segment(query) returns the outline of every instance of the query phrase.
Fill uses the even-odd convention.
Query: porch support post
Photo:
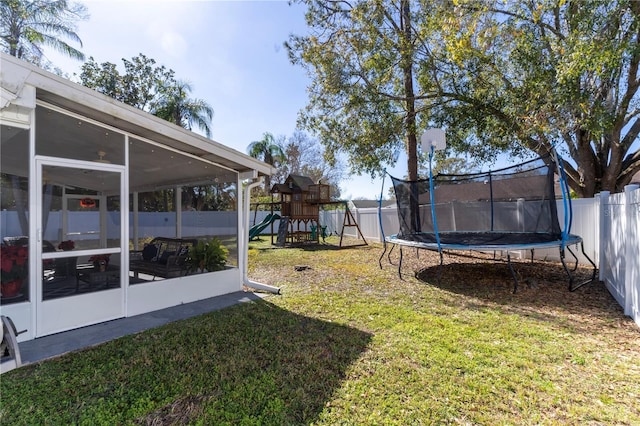
[[[139,246],[139,194],[137,191],[133,193],[133,197],[132,195],[133,201],[133,249],[136,251],[140,249]]]
[[[175,233],[177,238],[182,238],[182,204],[181,187],[176,185],[174,192],[174,204],[176,207],[175,218],[176,216],[176,225],[175,223],[176,231]]]
[[[242,222],[240,236],[241,240],[238,242],[239,254],[242,258],[241,266],[242,270],[243,282],[248,287],[273,293],[280,294],[280,288],[273,286],[249,280],[248,277],[248,251],[249,231],[250,209],[250,194],[252,189],[262,184],[263,179],[262,176],[246,186],[244,196],[244,202],[241,207],[243,212],[242,217]]]

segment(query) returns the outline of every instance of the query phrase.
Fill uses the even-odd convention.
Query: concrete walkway
[[[23,365],[37,362],[56,357],[74,351],[90,347],[128,335],[137,333],[175,321],[189,318],[238,304],[261,299],[265,294],[242,292],[233,293],[164,309],[131,317],[123,318],[47,336],[20,343],[19,347]]]

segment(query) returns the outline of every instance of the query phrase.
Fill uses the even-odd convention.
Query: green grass
[[[396,267],[385,262],[382,271],[379,267],[380,245],[337,250],[330,247],[273,249],[266,241],[250,244],[250,278],[282,287],[283,294],[183,321],[4,374],[1,378],[0,424],[248,424],[401,424],[640,424],[640,331],[599,283],[569,293],[559,265],[517,264],[518,274],[537,279],[535,287],[522,286],[517,294],[511,294],[512,282],[505,264],[449,257],[438,283],[433,255],[405,253],[404,280],[399,280]],[[305,271],[295,271],[297,264],[311,267]]]

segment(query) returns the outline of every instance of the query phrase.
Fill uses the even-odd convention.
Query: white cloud
[[[186,40],[179,34],[175,32],[170,31],[162,34],[160,41],[162,48],[166,53],[174,57],[179,58],[184,57],[187,51],[188,44]]]
[[[160,48],[161,53],[159,57],[164,58],[169,57],[175,59],[179,59],[187,57],[189,52],[188,53],[189,44],[180,31],[172,29],[167,25],[156,21],[147,28],[146,35],[148,44],[152,46],[154,45]]]

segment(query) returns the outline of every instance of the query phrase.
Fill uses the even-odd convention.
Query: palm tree
[[[23,59],[39,65],[44,55],[42,47],[50,47],[74,59],[84,60],[84,54],[60,38],[65,38],[82,46],[82,42],[75,30],[75,21],[87,19],[86,7],[78,3],[70,3],[65,0],[0,0],[0,45],[4,51],[15,57]]]
[[[211,122],[213,115],[213,109],[206,101],[199,99],[190,99],[188,96],[192,89],[191,84],[185,81],[177,80],[173,84],[163,88],[158,101],[151,108],[151,112],[155,115],[189,130],[195,126],[203,131],[207,138],[211,138]]]
[[[277,144],[273,135],[269,132],[265,132],[262,139],[259,141],[255,141],[250,144],[247,149],[249,155],[273,166],[276,166],[284,161],[286,157],[281,147]],[[265,176],[265,193],[268,193],[270,189],[270,176]]]

